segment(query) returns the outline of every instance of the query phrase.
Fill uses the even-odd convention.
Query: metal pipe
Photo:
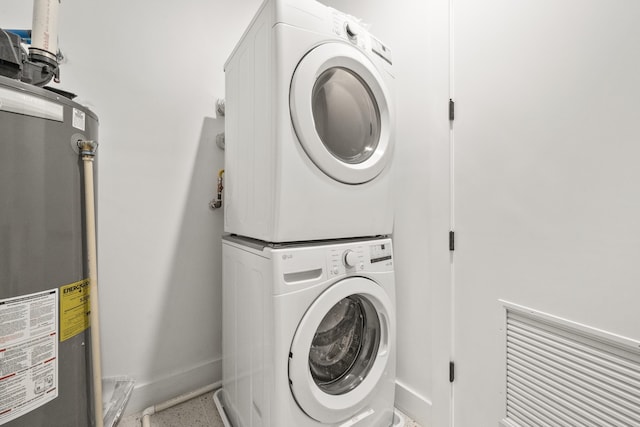
[[[94,171],[93,166],[97,143],[93,141],[78,141],[78,145],[84,165],[84,176],[85,198],[87,256],[90,285],[90,313],[92,368],[93,380],[94,415],[96,427],[103,427],[102,377],[101,366],[100,332],[97,263],[96,229],[95,216]]]

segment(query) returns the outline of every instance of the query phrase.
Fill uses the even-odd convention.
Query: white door
[[[364,54],[354,47],[341,43],[325,43],[310,51],[298,64],[293,77],[290,94],[290,110],[295,132],[304,150],[318,168],[337,181],[349,184],[360,184],[372,180],[386,167],[393,148],[393,114],[389,91],[376,67]]]
[[[632,0],[488,0],[458,0],[454,1],[453,78],[456,113],[453,124],[455,248],[453,258],[454,355],[455,368],[453,425],[457,427],[534,426],[640,426],[640,268],[640,54],[640,3]]]
[[[386,292],[374,281],[360,277],[353,277],[338,282],[321,294],[308,309],[298,327],[292,343],[289,361],[289,372],[291,389],[296,401],[303,411],[312,418],[322,423],[336,423],[355,414],[363,407],[383,376],[389,359],[391,342],[390,331],[394,330],[394,311]]]

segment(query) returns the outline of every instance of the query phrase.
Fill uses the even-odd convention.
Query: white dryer
[[[390,169],[394,143],[394,80],[390,50],[352,18],[313,0],[267,0],[263,4],[225,65],[226,82],[225,231],[270,242],[304,241],[348,237],[384,235],[392,233],[393,213]]]
[[[395,290],[391,239],[354,240],[310,245],[272,245],[228,236],[223,242],[223,377],[222,400],[225,412],[233,427],[389,427],[393,424],[396,349],[395,326]]]

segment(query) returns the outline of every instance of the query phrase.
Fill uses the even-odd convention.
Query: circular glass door
[[[322,423],[337,423],[351,416],[367,404],[369,396],[374,392],[386,370],[394,340],[393,336],[395,315],[389,298],[381,286],[369,279],[358,277],[352,277],[338,282],[323,292],[311,305],[299,323],[291,347],[289,359],[289,375],[291,391],[298,405],[310,417]]]
[[[337,67],[327,69],[320,75],[315,84],[312,93],[312,110],[316,131],[321,141],[330,153],[341,161],[351,164],[361,163],[370,158],[378,146],[380,134],[380,115],[376,100],[367,84],[349,69]]]
[[[385,81],[375,66],[364,54],[354,47],[340,43],[326,43],[315,48],[302,59],[294,72],[290,95],[290,109],[294,130],[303,149],[316,166],[333,179],[349,184],[361,184],[373,179],[384,170],[392,154],[393,140],[393,112],[391,107],[389,82],[393,80],[391,76]]]
[[[381,328],[379,318],[373,305],[365,298],[359,295],[351,295],[335,304],[322,320],[312,340],[309,358],[309,365],[311,376],[318,387],[326,393],[333,395],[340,395],[349,392],[359,385],[368,374],[375,360],[380,341]]]

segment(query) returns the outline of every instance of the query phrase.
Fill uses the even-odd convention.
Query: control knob
[[[346,23],[345,26],[345,31],[347,36],[350,41],[355,42],[357,39],[357,34],[349,23]]]
[[[346,250],[343,254],[343,262],[346,267],[351,268],[355,267],[357,262],[357,254],[352,250]]]

